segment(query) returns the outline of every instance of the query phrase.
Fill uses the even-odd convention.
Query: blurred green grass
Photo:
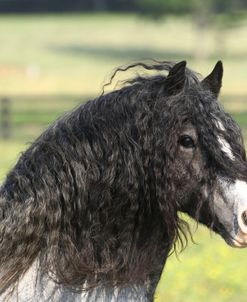
[[[154,58],[164,60],[178,60],[187,59],[190,67],[204,74],[208,73],[217,59],[223,59],[226,65],[224,80],[224,93],[242,95],[247,93],[247,89],[245,83],[247,66],[246,53],[247,43],[245,38],[247,33],[247,22],[239,28],[235,28],[223,33],[225,37],[224,50],[223,45],[219,45],[216,34],[211,28],[201,41],[198,40],[198,34],[189,18],[185,19],[175,19],[169,18],[164,22],[151,22],[134,15],[108,14],[79,14],[77,15],[62,15],[10,16],[0,15],[0,93],[11,95],[18,93],[26,95],[35,94],[42,95],[49,94],[76,94],[93,95],[99,91],[103,81],[115,67],[126,63],[147,58]],[[194,61],[195,50],[201,42],[208,53],[209,59],[203,62]]]
[[[239,28],[234,28],[225,33],[226,39],[224,55],[220,55],[214,31],[210,29],[204,41],[210,58],[203,62],[198,62],[193,59],[197,36],[190,19],[169,19],[165,22],[152,23],[132,15],[113,15],[109,14],[85,15],[72,15],[0,16],[0,95],[11,97],[12,138],[7,141],[0,140],[0,180],[4,180],[5,175],[17,160],[19,153],[27,148],[28,144],[54,120],[62,114],[101,92],[102,83],[115,67],[127,63],[148,58],[154,58],[164,60],[177,60],[188,59],[190,67],[205,75],[209,72],[217,59],[222,58],[225,64],[225,72],[222,102],[227,111],[230,111],[242,127],[244,136],[247,140],[247,107],[246,102],[247,88],[246,84],[247,74],[247,42],[245,38],[247,33],[247,22]],[[157,301],[187,302],[200,301],[216,302],[246,301],[247,286],[245,282],[246,250],[235,250],[229,247],[216,235],[211,236],[208,230],[199,226],[195,235],[196,244],[190,243],[186,250],[179,256],[180,260],[173,255],[169,258],[161,281],[157,291]]]

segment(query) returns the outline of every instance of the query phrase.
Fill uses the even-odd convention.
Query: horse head
[[[164,122],[166,139],[164,147],[169,167],[166,171],[166,178],[169,178],[172,188],[171,192],[174,196],[174,200],[178,205],[178,209],[189,214],[193,218],[206,225],[224,238],[227,243],[235,247],[247,247],[247,174],[246,157],[241,130],[234,120],[224,111],[218,100],[222,83],[223,69],[222,63],[219,61],[211,73],[203,80],[189,83],[186,74],[185,62],[179,63],[172,67],[165,81],[165,93],[168,97],[166,101],[166,109],[160,118],[169,122]]]

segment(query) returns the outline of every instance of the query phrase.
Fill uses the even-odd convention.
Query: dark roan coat
[[[152,301],[155,289],[167,258],[178,246],[185,247],[189,231],[189,225],[179,216],[179,212],[184,212],[222,236],[229,245],[243,247],[247,245],[246,211],[247,207],[246,157],[240,128],[222,108],[217,100],[220,90],[223,72],[222,63],[218,62],[209,76],[201,81],[199,75],[188,69],[184,61],[176,64],[171,62],[138,63],[116,70],[111,81],[117,72],[142,67],[147,72],[124,83],[123,87],[87,102],[58,120],[39,137],[20,157],[14,168],[10,171],[0,189],[0,300],[21,301]],[[146,75],[150,70],[153,75]]]

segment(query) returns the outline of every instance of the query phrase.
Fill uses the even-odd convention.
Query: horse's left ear
[[[186,61],[181,61],[173,66],[170,70],[165,81],[166,87],[166,92],[169,96],[170,95],[176,94],[180,92],[184,86],[186,78],[185,72],[186,70]]]
[[[204,88],[209,90],[217,97],[218,97],[222,85],[223,69],[223,65],[221,61],[218,61],[215,66],[213,70],[201,83]]]

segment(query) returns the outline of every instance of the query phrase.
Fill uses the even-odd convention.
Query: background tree
[[[141,14],[147,17],[158,20],[161,18],[173,15],[174,16],[191,16],[196,28],[197,34],[197,38],[195,50],[195,59],[204,59],[208,56],[204,42],[205,42],[205,35],[208,28],[213,26],[217,33],[217,42],[216,44],[220,46],[217,50],[221,54],[225,52],[224,39],[225,30],[228,28],[238,24],[242,17],[247,16],[244,12],[247,7],[247,2],[243,0],[170,0],[137,0],[138,7]]]

